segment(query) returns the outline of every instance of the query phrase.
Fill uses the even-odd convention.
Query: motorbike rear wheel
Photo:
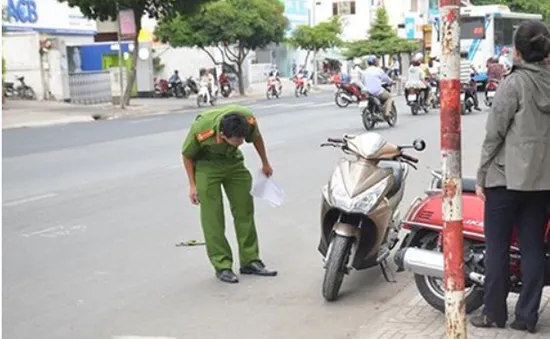
[[[443,313],[445,312],[445,296],[444,287],[442,279],[415,274],[414,278],[417,289],[426,302],[435,309]],[[464,303],[465,302],[466,313],[468,314],[480,308],[483,304],[483,300],[484,294],[482,289],[474,285],[465,287]],[[437,247],[437,235],[427,235],[433,237],[424,243],[423,249],[433,250]]]
[[[331,241],[329,248],[322,289],[323,298],[327,301],[332,301],[336,300],[343,281],[344,276],[346,273],[346,266],[350,255],[353,238],[344,237],[337,234],[335,234]]]
[[[390,127],[394,127],[397,123],[397,118],[398,120],[397,113],[398,115],[395,103],[392,103],[392,110],[391,108],[392,113],[392,117],[390,118],[386,118],[386,121]]]
[[[200,108],[203,101],[204,100],[202,95],[198,95],[197,98],[197,106]]]
[[[301,87],[299,86],[297,86],[295,90],[295,96],[298,97],[300,96],[301,91]]]
[[[338,91],[335,96],[335,102],[337,106],[341,108],[345,108],[349,106],[350,102],[346,99],[344,97],[345,93],[341,91]]]
[[[368,108],[364,108],[362,114],[362,120],[364,128],[368,131],[373,129],[375,127],[376,121],[373,115],[369,110]]]

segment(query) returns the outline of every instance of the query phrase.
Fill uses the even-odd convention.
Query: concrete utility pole
[[[445,307],[446,327],[446,339],[467,339],[464,298],[465,279],[464,274],[463,243],[461,150],[460,59],[460,23],[459,25],[461,0],[440,0],[439,5],[442,22],[441,29],[441,42],[442,60],[441,67],[441,112],[440,116],[441,130],[440,134],[443,178],[443,193],[442,205],[444,226],[443,231]]]
[[[124,70],[123,62],[122,43],[121,31],[120,22],[120,9],[117,1],[117,32],[118,52],[119,74],[119,79],[120,85],[119,83],[120,93],[120,106],[123,110],[125,108],[124,97],[124,78],[123,74]]]

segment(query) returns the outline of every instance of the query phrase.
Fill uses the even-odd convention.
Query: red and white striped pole
[[[443,231],[445,307],[446,328],[445,339],[465,339],[467,336],[464,297],[465,279],[464,274],[463,245],[461,149],[460,60],[460,27],[459,22],[461,0],[440,0],[439,4],[441,19],[441,49],[442,55],[441,62],[441,107],[440,122],[441,133],[440,137],[443,178],[443,194],[442,205],[444,226]]]

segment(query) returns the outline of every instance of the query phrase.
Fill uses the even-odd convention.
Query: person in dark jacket
[[[517,330],[535,332],[544,282],[544,233],[547,220],[547,203],[550,193],[550,66],[546,61],[550,54],[550,30],[540,21],[526,21],[519,26],[514,37],[514,65],[497,90],[491,111],[488,117],[480,164],[477,175],[477,195],[485,199],[484,226],[486,245],[484,295],[484,309],[482,314],[471,319],[472,325],[476,327],[504,327],[508,318],[506,301],[509,287],[509,250],[513,227],[517,229],[521,254],[522,288],[515,310],[515,319],[510,326]]]

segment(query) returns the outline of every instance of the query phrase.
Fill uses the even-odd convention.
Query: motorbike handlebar
[[[327,141],[331,143],[344,143],[344,140],[341,138],[328,138]]]
[[[417,163],[419,162],[419,159],[409,155],[405,154],[401,154],[401,156],[403,159],[416,164]]]

